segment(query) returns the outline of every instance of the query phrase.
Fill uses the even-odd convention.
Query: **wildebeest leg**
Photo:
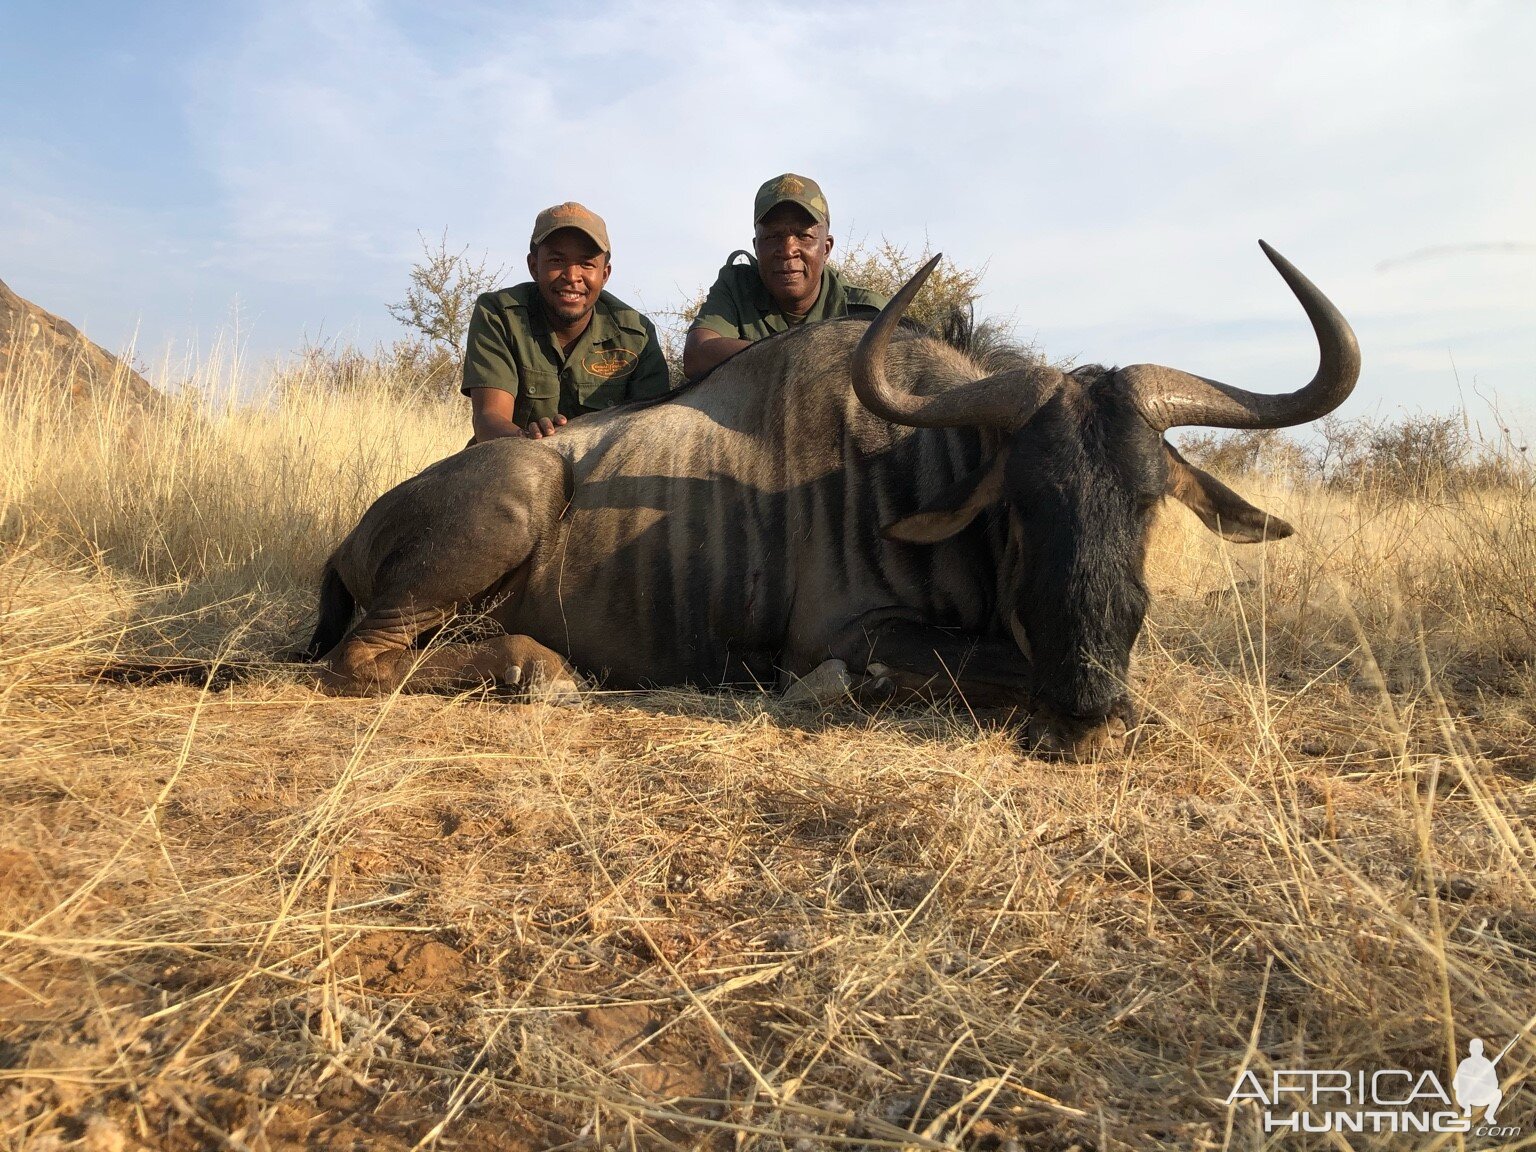
[[[575,675],[562,656],[525,635],[497,635],[474,641],[445,644],[422,651],[410,647],[418,636],[445,623],[451,614],[444,611],[371,611],[333,652],[321,674],[321,689],[340,696],[390,692],[404,683],[406,690],[427,691],[495,686],[527,688],[536,695],[563,701],[575,699],[579,693]]]
[[[435,633],[457,617],[486,613],[505,627],[516,617],[508,612],[524,595],[529,572],[557,536],[560,516],[569,496],[564,460],[557,453],[528,441],[509,438],[480,445],[446,459],[382,495],[328,561],[327,589],[334,579],[365,609],[364,616],[325,658],[321,687],[338,695],[388,692],[404,684],[413,689],[546,685],[557,692],[575,689],[575,679],[563,658],[509,626],[506,635],[438,644]],[[336,632],[335,621],[316,632],[321,645]]]
[[[851,671],[867,674],[872,680],[885,680],[899,695],[929,699],[958,694],[979,707],[1028,706],[1029,666],[1013,642],[961,633],[907,618],[870,615],[845,631],[834,646],[832,656],[844,660]]]
[[[408,687],[420,681],[425,688],[470,688],[483,685],[526,688],[535,698],[562,703],[573,703],[579,699],[579,688],[575,673],[561,656],[528,636],[502,634],[472,643],[445,645],[432,651],[416,666]]]

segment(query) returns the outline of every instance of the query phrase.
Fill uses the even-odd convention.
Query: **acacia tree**
[[[887,296],[893,296],[933,255],[928,242],[915,256],[902,246],[882,237],[878,245],[856,240],[846,250],[834,252],[831,262],[847,282],[863,286]],[[905,315],[923,327],[938,328],[954,310],[970,312],[981,296],[980,285],[987,267],[967,268],[944,256]]]
[[[423,257],[412,266],[409,276],[410,283],[403,300],[386,306],[392,317],[417,335],[410,341],[414,355],[395,359],[414,361],[425,381],[448,392],[454,388],[462,364],[468,327],[476,298],[497,286],[505,272],[504,266],[490,267],[485,253],[477,260],[470,258],[468,246],[457,250],[449,249],[446,229],[435,244],[419,233]]]

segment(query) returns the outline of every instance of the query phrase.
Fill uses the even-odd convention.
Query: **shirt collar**
[[[837,305],[842,304],[842,311],[846,311],[846,291],[830,263],[824,266],[817,298],[800,323],[818,322],[839,311]],[[773,331],[783,331],[789,327],[785,314],[764,283],[757,265],[754,265],[754,303]]]
[[[600,295],[591,315],[588,325],[572,346],[572,351],[586,343],[595,343],[612,334],[613,323],[608,310],[608,302],[604,291]],[[555,344],[551,327],[542,296],[535,285],[531,294],[531,300],[527,312],[530,332],[536,336],[548,337],[551,344]]]

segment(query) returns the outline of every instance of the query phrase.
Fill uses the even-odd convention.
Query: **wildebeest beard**
[[[1036,700],[1068,716],[1099,721],[1124,707],[1130,655],[1149,604],[1142,570],[1152,511],[1166,484],[1167,465],[1159,435],[1146,425],[1111,382],[1114,371],[1091,365],[1069,374],[1069,386],[1014,435],[1005,485],[1020,556],[1018,591],[1012,601],[1029,646]]]

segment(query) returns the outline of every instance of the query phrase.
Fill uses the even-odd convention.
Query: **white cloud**
[[[260,348],[290,347],[304,328],[386,339],[394,333],[382,305],[399,295],[421,231],[492,252],[493,260],[520,268],[532,214],[550,202],[579,198],[606,216],[616,243],[615,292],[649,309],[669,306],[710,280],[728,251],[749,240],[749,201],[759,181],[784,169],[812,174],[828,189],[838,236],[931,243],[967,264],[989,263],[986,306],[1013,316],[1051,352],[1107,361],[1157,360],[1279,389],[1312,369],[1304,319],[1252,241],[1269,238],[1331,294],[1357,323],[1367,360],[1359,404],[1410,394],[1432,405],[1452,381],[1450,358],[1506,394],[1536,396],[1536,255],[1518,246],[1536,244],[1536,74],[1528,66],[1536,9],[1521,5],[1172,3],[922,4],[595,4],[574,15],[555,5],[447,4],[427,10],[358,2],[319,6],[286,0],[249,7],[240,24],[185,64],[191,141],[219,191],[211,237],[190,244],[165,222],[166,273],[200,286],[193,315],[160,315],[163,329],[216,323],[236,290],[252,302]],[[1390,263],[1422,248],[1514,244],[1512,251]]]

